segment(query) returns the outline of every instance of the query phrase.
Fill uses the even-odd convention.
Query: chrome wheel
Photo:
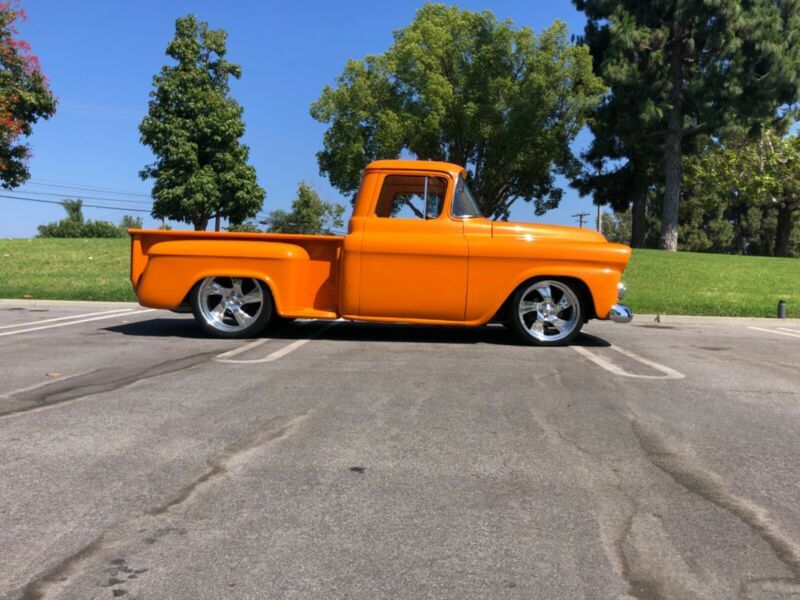
[[[248,278],[224,277],[210,277],[203,280],[197,291],[197,307],[202,319],[208,327],[216,331],[231,334],[239,334],[247,331],[259,322],[265,307],[265,293],[259,280]]]
[[[553,344],[562,342],[574,336],[582,325],[581,304],[576,294],[570,286],[564,282],[552,280],[534,282],[517,295],[516,318],[523,332],[541,344]]]

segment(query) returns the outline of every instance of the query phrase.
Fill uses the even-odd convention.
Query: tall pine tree
[[[148,114],[140,125],[141,140],[153,150],[157,160],[140,171],[141,177],[155,179],[153,216],[192,223],[196,230],[205,230],[211,217],[227,217],[232,224],[238,224],[256,215],[262,206],[265,194],[257,183],[255,169],[247,164],[249,149],[239,141],[244,132],[241,106],[230,96],[229,77],[240,78],[241,67],[226,60],[226,33],[222,30],[208,30],[208,25],[192,15],[177,19],[175,38],[169,43],[166,54],[178,63],[165,66],[155,77]]]
[[[589,121],[589,126],[594,136],[591,146],[582,156],[586,165],[582,173],[572,184],[584,195],[593,194],[595,204],[610,206],[615,212],[624,212],[630,208],[632,214],[630,239],[625,241],[634,247],[644,247],[646,242],[648,202],[652,189],[658,181],[661,158],[654,144],[641,141],[644,124],[636,117],[640,107],[635,104],[638,100],[634,93],[624,96],[618,95],[616,102],[609,96],[595,109]],[[635,105],[624,105],[618,100],[623,96]]]
[[[678,210],[681,193],[682,156],[694,137],[701,133],[719,135],[730,127],[758,130],[764,121],[784,117],[797,101],[800,82],[800,0],[718,0],[712,3],[705,0],[572,0],[577,8],[585,12],[588,20],[584,38],[592,50],[595,67],[611,88],[608,105],[621,107],[606,113],[619,115],[632,106],[638,109],[629,117],[641,132],[633,137],[640,146],[648,142],[659,145],[662,152],[664,190],[660,247],[676,251],[678,238]]]

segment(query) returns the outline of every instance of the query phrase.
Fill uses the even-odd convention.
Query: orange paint
[[[195,283],[209,276],[253,277],[268,284],[280,316],[444,324],[479,325],[489,322],[518,286],[535,277],[568,278],[582,282],[590,294],[589,317],[606,318],[617,299],[617,286],[632,254],[628,246],[609,243],[597,232],[575,228],[534,224],[495,222],[476,216],[454,216],[455,189],[464,170],[456,165],[441,162],[393,160],[372,162],[366,169],[346,236],[326,236],[147,230],[132,230],[131,279],[141,305],[155,308],[178,309]]]

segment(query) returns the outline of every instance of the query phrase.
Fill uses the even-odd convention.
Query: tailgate
[[[177,233],[166,230],[152,230],[131,229],[127,230],[131,238],[130,279],[133,286],[134,290],[138,289],[141,279],[149,260],[149,249],[157,242],[175,238]],[[177,236],[181,236],[182,232],[178,232]]]
[[[131,232],[131,247],[130,270],[130,279],[135,291],[138,287],[139,281],[147,263],[147,255],[144,253],[142,245],[142,233]]]

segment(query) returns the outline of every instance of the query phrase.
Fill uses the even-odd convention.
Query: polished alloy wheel
[[[517,295],[518,301],[516,306],[518,323],[524,332],[539,344],[554,344],[563,342],[577,333],[582,324],[581,305],[577,295],[567,283],[553,280],[545,280],[533,283]]]
[[[219,332],[231,334],[237,334],[245,332],[258,322],[265,308],[265,293],[259,281],[251,278],[223,277],[210,277],[203,280],[197,291],[197,307],[201,317],[207,326]]]

